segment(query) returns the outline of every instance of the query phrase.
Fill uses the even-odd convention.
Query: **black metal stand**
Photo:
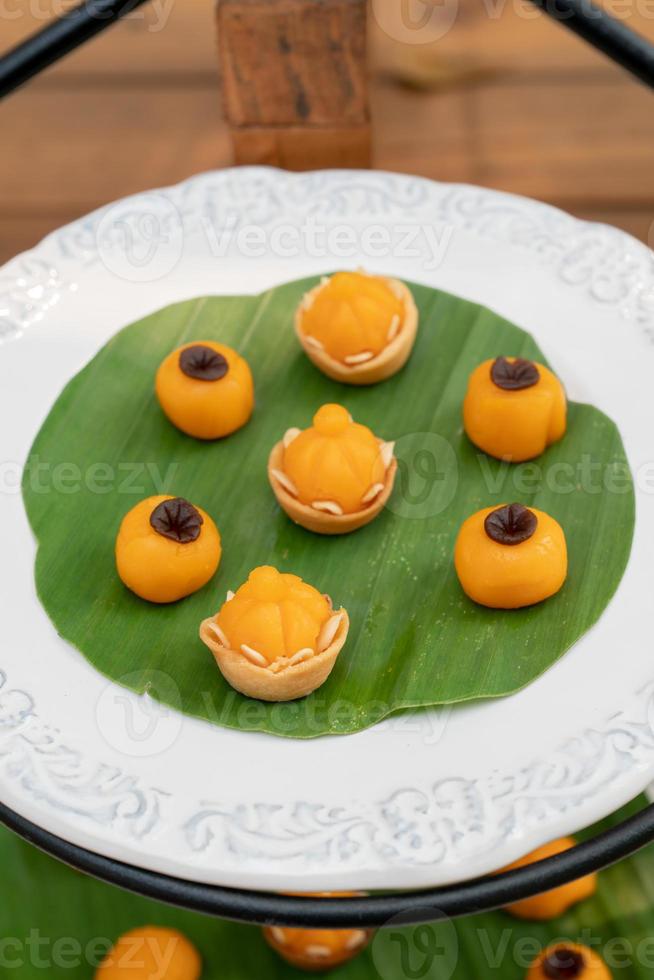
[[[51,23],[0,58],[0,98],[8,94],[142,4],[146,0],[87,0],[78,7],[73,9]]]
[[[590,0],[531,0],[534,4],[550,17],[576,34],[609,57],[650,87],[654,87],[654,45],[635,32],[623,22],[617,20]]]
[[[142,4],[146,0],[86,0],[83,4],[62,16],[0,58],[0,97],[7,95],[34,76]],[[591,0],[531,0],[545,13],[605,54],[650,87],[654,87],[654,46],[623,23],[615,19]]]
[[[41,829],[0,803],[0,822],[38,848],[74,867],[112,884],[166,903],[222,918],[262,925],[281,925],[314,928],[382,927],[399,921],[406,925],[473,914],[501,907],[561,885],[622,860],[654,840],[654,805],[649,806],[619,825],[555,857],[509,872],[436,889],[350,898],[311,898],[210,886],[155,873],[109,859],[71,844]]]

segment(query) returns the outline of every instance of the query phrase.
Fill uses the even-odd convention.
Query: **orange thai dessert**
[[[294,428],[288,430],[281,441],[272,448],[268,464],[268,476],[278,502],[293,521],[312,531],[327,534],[347,533],[369,523],[383,509],[392,491],[397,465],[393,452],[393,443],[381,441],[365,426],[354,422],[347,409],[337,404],[325,404],[315,413],[312,426],[304,431]]]
[[[511,462],[520,462],[538,457],[550,445],[562,438],[566,430],[566,395],[562,384],[550,370],[541,364],[520,358],[500,357],[481,363],[470,376],[463,406],[464,427],[469,439],[478,447],[491,456]]]
[[[262,932],[269,945],[288,963],[301,970],[315,972],[330,970],[347,962],[359,954],[369,943],[373,935],[372,931],[358,928],[342,929],[308,929],[273,926],[263,928]],[[312,894],[316,897],[346,897],[358,894],[353,892],[321,892]]]
[[[216,572],[221,556],[221,539],[216,525],[206,512],[180,497],[157,495],[142,500],[126,514],[120,526],[115,545],[115,557],[118,574],[125,585],[143,599],[157,603],[168,603],[176,601],[196,591],[205,585]]]
[[[526,974],[526,980],[612,980],[612,974],[603,960],[595,951],[588,947],[570,942],[559,942],[547,948],[537,956]]]
[[[564,532],[556,520],[544,512],[515,503],[480,510],[465,520],[461,527],[455,544],[454,563],[461,586],[470,599],[484,606],[503,609],[514,609],[540,602],[555,594],[564,583],[567,573],[567,550]]]
[[[334,611],[330,598],[292,574],[281,573],[272,566],[261,566],[251,572],[247,581],[234,593],[228,593],[226,601],[216,615],[203,621],[200,628],[200,637],[213,653],[218,666],[228,683],[243,694],[266,701],[287,701],[309,694],[327,680],[347,636],[349,621],[345,608]]]
[[[252,376],[247,362],[231,347],[212,341],[196,341],[185,345],[169,354],[160,365],[156,376],[155,389],[161,408],[172,423],[183,432],[198,439],[213,440],[227,436],[243,426],[250,419],[254,404],[254,392]]]
[[[410,355],[417,332],[418,312],[409,289],[399,280],[359,272],[338,272],[330,278],[324,277],[318,285],[305,294],[296,312],[295,329],[303,348],[313,363],[329,377],[351,384],[371,384],[389,377],[402,367]]]
[[[537,921],[548,921],[564,914],[568,909],[590,897],[595,893],[597,886],[597,873],[593,873],[536,896],[519,901],[506,907],[506,911],[519,918]],[[574,838],[567,837],[555,840],[537,849],[502,869],[508,871],[526,866],[564,852],[575,846]]]
[[[105,957],[95,973],[95,980],[154,980],[199,980],[202,970],[201,958],[193,945],[178,931],[163,927],[145,926],[129,931],[120,937]]]

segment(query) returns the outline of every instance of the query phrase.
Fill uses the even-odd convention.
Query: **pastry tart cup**
[[[386,469],[384,487],[370,504],[358,511],[337,515],[321,511],[300,501],[281,484],[274,474],[275,469],[283,472],[283,459],[284,445],[282,439],[273,448],[268,459],[268,478],[279,505],[294,522],[306,529],[315,533],[330,535],[346,534],[356,530],[371,522],[382,511],[391,495],[397,470],[397,462],[394,455]]]
[[[323,650],[296,664],[289,664],[275,671],[252,663],[243,653],[228,648],[222,645],[211,627],[215,620],[213,616],[201,622],[200,637],[211,651],[224,678],[234,689],[249,697],[269,702],[289,701],[303,697],[313,692],[326,681],[346,640],[349,628],[349,618],[345,609],[341,608],[333,613],[342,615],[332,642]]]
[[[297,307],[294,318],[295,332],[304,351],[310,360],[327,376],[336,381],[356,385],[369,385],[385,380],[399,371],[407,361],[413,348],[418,328],[418,311],[411,293],[407,286],[400,281],[392,278],[384,277],[386,282],[402,303],[404,312],[401,327],[396,337],[387,344],[379,354],[360,364],[348,365],[330,356],[325,350],[308,343],[301,327],[301,318],[304,300],[311,298],[323,287],[324,283],[320,283],[306,294],[303,301]]]

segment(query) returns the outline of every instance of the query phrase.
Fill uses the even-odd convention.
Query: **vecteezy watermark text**
[[[29,458],[27,465],[23,468],[20,463],[14,461],[0,462],[0,494],[18,494],[23,486],[31,492],[38,495],[55,494],[70,496],[85,492],[97,495],[116,494],[136,496],[152,493],[161,494],[172,486],[180,465],[174,461],[163,467],[152,461],[134,461],[114,463],[95,461],[83,467],[73,461],[60,461],[53,463],[42,459],[36,454]]]
[[[242,212],[228,208],[216,214],[203,214],[197,225],[190,225],[170,199],[163,193],[152,192],[137,206],[130,199],[108,207],[103,213],[95,231],[96,248],[101,261],[112,274],[127,281],[155,281],[173,270],[183,255],[186,236],[200,234],[208,254],[216,260],[235,255],[246,260],[258,260],[268,257],[284,260],[301,257],[323,260],[326,268],[356,259],[371,266],[382,259],[409,260],[417,270],[431,272],[443,263],[454,232],[453,227],[445,223],[414,220],[378,223],[369,220],[363,215],[357,220],[337,222],[323,220],[313,215],[300,222],[244,222]]]
[[[433,44],[447,36],[461,18],[470,19],[471,7],[460,0],[371,0],[371,11],[375,24],[389,37],[406,45],[424,45]],[[608,0],[600,6],[593,0],[580,0],[579,5],[585,18],[590,21],[597,20],[608,13],[617,20],[626,21],[635,17],[642,19],[654,19],[654,0]],[[529,0],[481,0],[474,7],[479,18],[489,21],[499,21],[509,12],[515,17],[527,21],[539,19],[543,13]],[[579,14],[557,0],[545,0],[546,11],[555,19],[565,23]]]
[[[24,936],[0,935],[0,970],[2,976],[11,975],[14,970],[19,977],[27,969],[51,972],[88,970],[96,969],[103,961],[108,966],[115,966],[127,975],[145,976],[147,971],[148,980],[162,980],[169,975],[170,966],[180,940],[174,933],[165,937],[144,935],[123,936],[115,946],[108,937],[92,937],[84,942],[72,935],[56,936],[44,935],[39,928],[33,928]]]
[[[79,5],[79,0],[0,0],[0,21],[16,21],[23,19],[40,22],[46,22],[63,16]],[[166,27],[176,0],[152,0],[148,5],[130,9],[134,4],[128,1],[124,7],[123,19],[138,21],[148,33],[157,33]],[[112,14],[106,7],[102,9],[99,5],[89,11],[92,18],[99,21],[111,18]]]
[[[568,946],[572,943],[595,950],[612,971],[631,971],[635,966],[648,971],[654,970],[654,936],[647,936],[637,940],[619,936],[600,936],[587,926],[575,934],[551,938],[544,942],[542,936],[524,934],[522,929],[472,926],[466,929],[466,948],[475,951],[475,961],[483,965],[483,975],[502,977],[509,966],[526,972],[546,947]],[[459,963],[459,936],[454,922],[435,908],[425,908],[412,911],[412,916],[417,915],[429,920],[413,926],[405,924],[408,916],[400,915],[388,921],[376,935],[371,946],[372,959],[381,980],[402,977],[412,980],[450,980]]]
[[[213,257],[223,257],[233,250],[245,258],[260,258],[268,254],[281,258],[294,258],[300,255],[329,260],[345,260],[360,256],[372,261],[387,258],[415,260],[421,269],[428,271],[438,268],[443,261],[453,233],[452,226],[407,221],[391,224],[369,223],[325,223],[310,217],[300,224],[280,223],[268,227],[257,224],[236,224],[239,217],[235,214],[219,225],[203,217],[202,226]]]
[[[654,494],[654,461],[647,461],[632,469],[623,459],[599,460],[591,453],[581,453],[577,459],[539,462],[534,461],[516,465],[491,459],[481,452],[475,456],[480,485],[490,497],[509,494],[517,499],[545,490],[556,495],[568,495],[576,492],[591,496],[603,493],[619,495],[631,492],[632,482],[641,493]],[[171,492],[179,471],[179,463],[171,460],[165,467],[152,460],[119,462],[93,461],[84,466],[72,461],[48,461],[35,454],[30,456],[25,467],[17,461],[0,461],[0,495],[17,495],[23,488],[36,495],[56,494],[70,496],[82,493],[97,495],[114,494],[131,497]],[[412,519],[426,519],[446,511],[457,495],[460,479],[456,451],[448,440],[434,432],[420,432],[400,436],[395,444],[398,472],[395,491],[386,507],[397,516]]]
[[[377,723],[374,732],[382,737],[389,730],[428,746],[434,746],[444,738],[451,713],[449,705],[426,711],[397,712],[395,706],[379,699],[361,703],[342,698],[330,700],[316,694],[308,701],[280,702],[272,705],[251,699],[244,699],[232,690],[220,698],[211,690],[196,692],[202,704],[202,714],[218,726],[227,718],[238,729],[249,731],[273,730],[279,735],[287,737],[322,735],[328,731],[338,735],[357,730],[364,714],[368,724]],[[183,697],[176,680],[162,670],[138,670],[125,675],[104,687],[96,703],[95,713],[97,728],[103,739],[114,750],[128,757],[152,757],[166,751],[176,742],[183,729]]]
[[[42,970],[77,970],[84,965],[96,969],[112,947],[111,940],[105,937],[94,937],[84,942],[73,936],[46,936],[37,928],[32,928],[25,936],[0,935],[0,971],[17,971],[23,971],[27,968]]]

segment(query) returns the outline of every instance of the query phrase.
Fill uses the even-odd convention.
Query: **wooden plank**
[[[368,118],[366,71],[366,0],[218,0],[217,13],[219,47],[227,118],[235,125],[308,125],[343,126],[365,123]]]
[[[631,202],[652,200],[653,191],[654,131],[648,123],[652,115],[652,93],[643,86],[635,85],[616,69],[612,78],[592,83],[577,82],[572,91],[570,84],[555,82],[545,85],[530,83],[481,87],[471,94],[471,108],[478,136],[478,174],[481,182],[514,192],[549,200],[586,200],[589,204],[606,201],[618,206]]]
[[[15,208],[18,201],[31,212],[67,205],[78,213],[137,190],[168,184],[198,171],[232,163],[227,127],[220,117],[219,101],[214,87],[162,92],[135,84],[115,89],[78,90],[65,93],[53,91],[44,79],[3,105],[3,123],[12,134],[11,153],[0,154],[0,209]],[[379,122],[375,134],[377,166],[414,172],[429,172],[444,179],[470,180],[473,176],[474,146],[465,114],[466,98],[460,92],[445,99],[411,99],[408,94],[389,85],[378,90]],[[66,112],[60,111],[64,99]]]
[[[65,208],[79,214],[126,194],[179,181],[192,173],[231,164],[232,153],[226,126],[221,119],[216,87],[160,92],[147,86],[124,89],[80,90],[63,95],[42,83],[3,103],[3,124],[11,135],[11,153],[0,154],[0,212],[15,213],[19,204],[32,215]]]
[[[383,80],[371,88],[373,129],[373,162],[376,167],[395,171],[429,176],[440,180],[472,182],[476,174],[475,129],[468,110],[469,95],[462,91],[452,91],[445,97],[437,94],[419,95]]]
[[[436,65],[441,74],[471,69],[509,74],[515,71],[546,72],[555,77],[557,72],[581,69],[600,69],[612,64],[605,56],[535,8],[529,0],[487,0],[483,2],[435,3],[431,5],[431,14],[427,16],[428,5],[416,0],[403,5],[396,0],[371,0],[369,23],[372,63],[376,69],[405,65],[410,59],[424,66]],[[633,29],[654,41],[654,7],[651,0],[622,3],[618,0],[604,0],[607,9]]]
[[[646,123],[651,112],[651,93],[625,82],[617,72],[609,84],[577,83],[572,98],[569,86],[556,84],[486,85],[440,95],[436,93],[418,95],[383,82],[374,91],[375,126],[373,137],[376,166],[449,180],[480,182],[556,202],[586,202],[589,207],[607,202],[615,210],[654,200],[651,176],[654,153],[654,132]],[[18,201],[31,213],[65,203],[81,211],[130,192],[176,181],[195,171],[231,163],[231,151],[214,86],[163,92],[144,86],[69,92],[62,112],[62,95],[41,82],[3,105],[3,123],[12,136],[9,152],[0,155],[0,207],[15,208]]]
[[[517,71],[554,73],[558,71],[600,69],[609,63],[606,59],[566,30],[538,12],[528,0],[476,2],[459,3],[452,27],[432,43],[404,44],[404,57],[412,51],[420,62],[434,62],[457,71],[473,68],[506,74]],[[49,75],[61,80],[86,75],[167,73],[177,84],[186,73],[215,74],[215,36],[212,0],[152,0],[127,16],[126,19],[63,60]],[[4,7],[1,47],[9,47],[44,25],[59,5],[38,4],[31,0],[13,0]],[[385,68],[399,56],[388,49],[398,46],[398,39],[388,33],[389,23],[384,10],[399,11],[402,5],[396,0],[370,0],[369,33],[373,64]],[[643,0],[626,5],[614,0],[613,13],[654,41],[654,7],[651,0]],[[449,10],[455,4],[433,4],[434,16]],[[417,40],[415,31],[410,34],[410,40]]]
[[[373,88],[373,133],[375,166],[448,180],[479,183],[557,203],[585,201],[589,207],[606,202],[618,209],[653,200],[652,165],[654,158],[654,130],[647,124],[652,112],[652,94],[644,87],[635,85],[616,69],[598,78],[578,78],[573,86],[568,82],[525,76],[518,81],[489,81],[447,92],[416,93],[385,82]]]
[[[117,84],[125,74],[140,76],[156,73],[167,74],[172,79],[186,73],[204,72],[211,80],[216,79],[216,42],[212,0],[150,0],[47,71],[49,80],[78,79],[80,75],[113,75]],[[32,0],[11,0],[4,7],[0,48],[12,46],[45,26],[55,10],[72,7],[72,2],[37,3]]]
[[[31,216],[24,214],[13,216],[4,215],[0,224],[0,264],[4,263],[15,255],[36,245],[45,235],[78,216],[73,210],[64,211],[59,214],[53,215],[39,215]]]

